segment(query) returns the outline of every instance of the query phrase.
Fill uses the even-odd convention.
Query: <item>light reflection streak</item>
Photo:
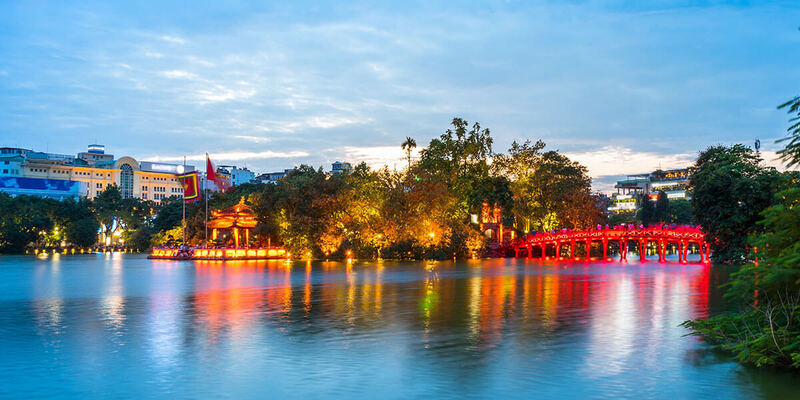
[[[62,273],[60,265],[60,257],[54,257],[49,266],[45,267],[38,267],[35,272],[34,289],[35,298],[32,305],[36,325],[38,329],[38,333],[49,346],[54,346],[60,343],[60,336],[63,332],[64,327],[63,322],[64,304],[62,282]]]
[[[101,308],[100,312],[106,327],[112,334],[112,340],[118,345],[123,345],[122,336],[124,333],[126,316],[125,311],[124,282],[124,273],[123,260],[120,254],[112,255],[110,252],[105,258],[110,261],[110,267],[107,274],[108,280],[104,286],[106,291],[101,301]]]
[[[148,308],[149,312],[148,319],[149,339],[150,345],[149,350],[152,356],[154,367],[159,369],[163,373],[169,372],[178,362],[182,344],[181,335],[181,322],[182,318],[181,299],[181,289],[184,275],[176,263],[165,263],[155,264],[152,273],[152,280],[158,283],[158,288],[150,296]]]

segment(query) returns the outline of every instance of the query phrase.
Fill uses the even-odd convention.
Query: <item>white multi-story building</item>
[[[222,166],[219,168],[222,168],[224,173],[230,177],[230,184],[233,186],[237,186],[243,184],[256,182],[255,173],[246,168],[239,168],[236,166]]]
[[[647,194],[651,199],[655,200],[661,191],[666,192],[668,199],[689,199],[690,195],[688,191],[689,187],[689,179],[691,175],[691,169],[688,168],[684,169],[677,169],[664,171],[658,170],[648,174],[629,175],[625,180],[619,181],[615,186],[617,193],[612,194],[611,199],[612,204],[607,210],[613,213],[634,212],[639,208],[638,199],[640,195]]]

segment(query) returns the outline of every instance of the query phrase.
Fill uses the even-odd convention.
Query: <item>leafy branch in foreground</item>
[[[783,160],[787,163],[787,167],[791,167],[800,164],[800,95],[779,106],[779,109],[787,108],[787,112],[790,114],[795,114],[797,115],[789,119],[790,125],[787,129],[789,136],[778,140],[777,142],[787,142],[784,148],[778,152],[782,160]]]
[[[760,295],[758,304],[745,311],[717,316],[706,320],[700,319],[685,322],[681,325],[692,330],[691,335],[703,337],[711,343],[733,353],[740,362],[760,366],[768,366],[800,368],[800,292],[786,290],[771,295]]]

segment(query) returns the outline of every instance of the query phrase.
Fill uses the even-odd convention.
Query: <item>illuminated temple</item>
[[[250,206],[244,203],[244,197],[238,204],[222,210],[212,211],[212,219],[208,222],[208,226],[212,231],[212,240],[216,243],[225,237],[226,246],[211,248],[206,247],[190,249],[165,249],[155,248],[149,258],[170,259],[223,260],[254,259],[286,259],[291,255],[282,248],[266,247],[250,247],[250,232],[257,224],[255,215]]]
[[[244,203],[244,197],[240,202],[232,207],[219,211],[212,211],[212,217],[207,226],[212,229],[212,239],[216,242],[220,230],[231,232],[234,242],[234,248],[239,248],[241,234],[244,233],[244,238],[245,248],[249,243],[249,237],[250,231],[255,227],[257,223],[255,215],[250,207]]]

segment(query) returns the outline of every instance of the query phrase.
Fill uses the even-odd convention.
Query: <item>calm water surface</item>
[[[800,399],[800,380],[797,375],[744,368],[708,348],[677,325],[683,321],[719,312],[724,306],[716,286],[728,277],[724,270],[709,266],[648,263],[542,263],[525,259],[424,263],[310,263],[250,262],[208,263],[152,261],[138,255],[102,255],[0,258],[0,397],[9,398],[382,398],[641,398]]]

